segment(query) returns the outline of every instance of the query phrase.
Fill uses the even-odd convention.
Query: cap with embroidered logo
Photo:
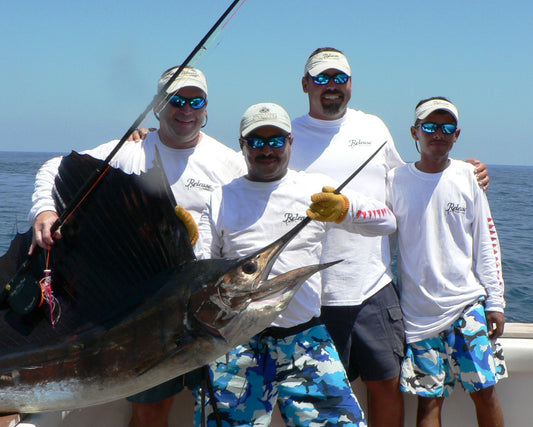
[[[443,110],[449,112],[455,119],[458,124],[459,118],[459,114],[457,109],[454,104],[446,100],[442,99],[431,99],[419,105],[415,110],[415,124],[418,120],[422,120],[426,118],[435,111],[439,110]]]
[[[204,74],[199,69],[191,67],[185,67],[177,77],[166,90],[167,93],[175,93],[181,88],[190,86],[200,88],[207,96],[208,92],[207,82]],[[161,76],[158,83],[158,94],[162,90],[164,85],[169,81],[174,74],[179,69],[179,65],[164,72]]]
[[[251,106],[245,111],[241,119],[240,126],[240,136],[246,136],[256,129],[263,126],[274,126],[288,133],[292,130],[290,117],[284,108],[277,104],[273,103],[260,103]]]
[[[308,73],[313,77],[329,69],[336,69],[350,76],[351,76],[351,69],[348,61],[345,55],[340,52],[329,50],[321,51],[309,57],[305,65],[304,72],[304,77]]]

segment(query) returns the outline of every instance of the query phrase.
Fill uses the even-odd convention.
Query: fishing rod
[[[133,123],[104,161],[101,167],[96,169],[74,197],[65,210],[54,224],[51,230],[52,234],[61,227],[66,220],[79,206],[90,193],[94,187],[103,177],[109,169],[109,163],[130,136],[139,126],[148,114],[165,99],[167,95],[166,91],[177,78],[192,59],[204,46],[206,42],[238,3],[241,0],[234,0],[217,21],[201,40],[185,60],[171,77],[158,92],[146,108]]]
[[[106,158],[101,166],[97,167],[95,170],[74,196],[63,212],[52,226],[51,231],[52,235],[59,230],[68,219],[79,207],[103,178],[110,168],[110,163],[112,159],[124,144],[130,136],[139,126],[148,114],[165,99],[167,95],[166,90],[177,78],[192,59],[204,46],[206,42],[235,7],[242,0],[234,0],[191,52],[185,60],[174,73],[152,100],[146,108],[138,117],[129,128]],[[21,280],[23,276],[28,270],[41,253],[42,247],[36,246],[17,271],[14,276],[4,287],[0,293],[0,303],[6,297]]]

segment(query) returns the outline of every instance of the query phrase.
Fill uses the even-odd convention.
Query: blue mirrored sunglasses
[[[443,134],[452,134],[456,131],[457,127],[456,125],[451,123],[439,124],[432,122],[426,122],[428,123],[423,123],[419,125],[422,130],[426,133],[434,133],[440,128]]]
[[[179,95],[174,95],[168,99],[168,103],[174,107],[183,107],[187,102],[194,109],[199,109],[203,107],[206,103],[206,99],[202,97],[185,98]]]
[[[259,137],[242,137],[241,139],[246,142],[249,147],[253,149],[263,148],[267,144],[273,148],[279,148],[283,147],[286,141],[287,136],[276,136],[274,137],[263,138]]]
[[[329,83],[331,79],[337,84],[346,84],[350,77],[347,74],[343,73],[339,73],[332,76],[327,74],[322,73],[312,77],[315,84],[320,85],[324,85]]]

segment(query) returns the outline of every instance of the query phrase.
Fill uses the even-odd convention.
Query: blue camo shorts
[[[465,390],[470,393],[495,385],[499,380],[508,377],[501,344],[488,338],[487,325],[484,307],[481,302],[477,302],[466,308],[461,317],[448,328],[437,336],[408,344],[406,355],[403,361],[400,385],[402,391],[430,398],[449,396],[454,388],[455,382],[459,381]]]
[[[282,338],[263,333],[254,336],[249,342],[234,349],[228,354],[217,359],[209,365],[217,406],[223,426],[269,426],[273,410],[277,402],[285,423],[290,426],[366,426],[364,415],[352,391],[342,364],[328,332],[324,325],[320,324]],[[216,425],[209,393],[207,393],[206,414],[208,427]],[[195,425],[201,425],[200,393],[198,391],[195,415]]]

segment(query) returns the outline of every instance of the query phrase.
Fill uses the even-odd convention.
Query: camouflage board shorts
[[[323,426],[330,425],[366,427],[364,415],[354,395],[339,357],[325,326],[320,324],[303,330],[295,334],[283,337],[269,334],[268,329],[282,330],[284,328],[268,328],[266,333],[257,334],[249,342],[234,349],[227,355],[220,357],[209,365],[218,410],[224,426],[270,426],[272,412],[277,402],[285,422],[290,426]],[[209,393],[207,393],[206,413],[208,426],[216,426]],[[201,417],[199,392],[196,401],[195,424],[200,425]]]
[[[461,317],[447,329],[434,337],[408,344],[406,354],[402,364],[402,369],[400,385],[402,391],[425,397],[448,397],[453,390],[456,381],[459,381],[465,390],[470,393],[495,385],[499,380],[508,377],[501,344],[488,338],[485,310],[481,302],[477,302],[466,308]]]

